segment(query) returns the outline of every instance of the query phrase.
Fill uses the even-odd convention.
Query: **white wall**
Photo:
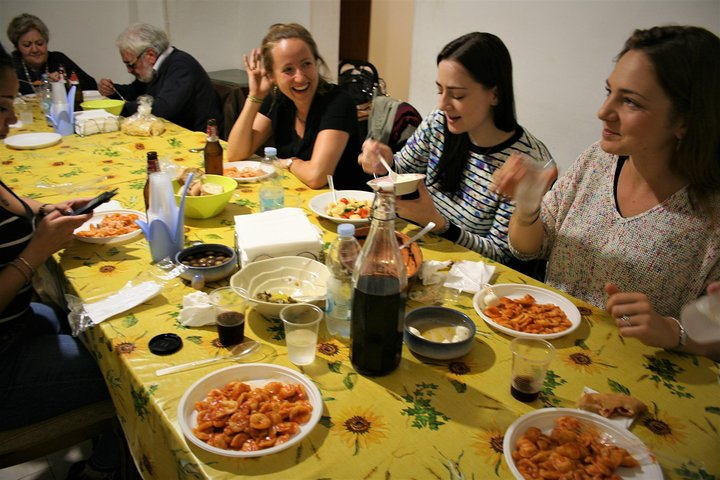
[[[720,30],[720,0],[415,0],[415,11],[409,100],[423,115],[433,109],[437,100],[435,82],[436,69],[435,58],[442,47],[451,40],[471,31],[486,31],[497,35],[505,42],[513,59],[516,105],[519,122],[546,144],[563,170],[590,144],[599,139],[601,126],[595,115],[604,97],[604,85],[613,65],[613,59],[634,29],[669,23],[699,25],[719,34]]]
[[[279,22],[295,22],[303,24],[312,32],[321,53],[330,66],[331,74],[335,74],[338,54],[339,22],[339,0],[0,0],[0,25],[2,29],[2,42],[8,52],[13,49],[5,33],[8,24],[13,17],[24,12],[35,14],[46,23],[50,31],[50,49],[64,52],[90,74],[96,78],[109,77],[120,83],[132,80],[121,62],[115,43],[118,34],[129,24],[140,21],[151,23],[167,30],[173,45],[192,54],[208,71],[243,67],[243,54],[258,46],[270,25]]]
[[[562,168],[570,164],[585,147],[599,138],[600,123],[594,116],[604,96],[604,82],[612,67],[612,60],[634,28],[670,23],[695,24],[720,33],[720,0],[382,0],[385,9],[397,17],[404,14],[414,17],[410,58],[409,90],[403,85],[388,85],[392,94],[409,91],[408,100],[424,115],[435,106],[435,58],[441,47],[454,38],[471,31],[487,31],[498,35],[507,45],[513,58],[517,112],[520,123],[546,143]],[[130,80],[114,45],[115,38],[131,22],[144,21],[168,28],[173,45],[194,54],[208,71],[242,67],[242,55],[259,44],[269,25],[278,22],[296,21],[306,26],[313,34],[333,76],[337,65],[339,29],[339,0],[0,0],[0,22],[3,45],[11,47],[3,31],[15,15],[26,11],[38,15],[47,23],[51,33],[50,48],[65,52],[97,79],[107,75],[120,82]],[[400,58],[396,64],[404,66],[405,58]],[[371,41],[374,50],[380,47]]]

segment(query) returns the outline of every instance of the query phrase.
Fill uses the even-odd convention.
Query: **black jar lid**
[[[178,335],[171,333],[163,333],[165,334],[160,334],[154,337],[150,340],[148,345],[151,352],[157,355],[167,355],[177,352],[182,346],[182,340]]]

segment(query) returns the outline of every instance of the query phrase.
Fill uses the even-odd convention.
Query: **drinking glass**
[[[289,360],[296,365],[308,365],[314,362],[316,351],[319,325],[324,315],[323,310],[313,304],[291,304],[281,310],[280,317],[283,322],[288,352]]]
[[[511,343],[510,347],[512,352],[512,369],[511,392],[514,398],[524,402],[532,402],[538,397],[544,381],[549,364],[554,356],[555,350],[550,343],[542,339],[524,338],[515,338]]]
[[[218,331],[219,341],[224,347],[228,347],[242,343],[244,339],[246,300],[231,287],[221,287],[210,292],[210,302],[215,307],[216,313],[216,324]]]

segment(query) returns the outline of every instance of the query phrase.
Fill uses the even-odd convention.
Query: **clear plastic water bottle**
[[[52,123],[48,116],[51,114],[51,107],[53,102],[52,95],[52,88],[50,83],[48,74],[43,72],[42,77],[42,82],[38,92],[40,97],[41,107],[47,123],[48,125],[52,126]]]
[[[718,341],[720,340],[720,293],[715,293],[701,297],[695,301],[686,305],[681,312],[681,321],[686,331],[689,338],[700,344],[706,344]]]
[[[277,171],[275,173],[262,182],[259,191],[260,208],[262,212],[275,209],[283,208],[284,204],[284,190],[279,180],[280,180]],[[262,161],[263,166],[267,165],[275,168],[274,164],[277,159],[277,150],[273,147],[265,147],[264,152],[264,157]]]
[[[326,264],[331,274],[327,281],[326,312],[326,324],[329,334],[349,340],[353,290],[352,283],[352,274],[355,262],[362,247],[354,236],[355,230],[354,224],[340,224],[337,229],[338,237],[329,247],[326,257]]]

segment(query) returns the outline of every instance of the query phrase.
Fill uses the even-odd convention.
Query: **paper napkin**
[[[320,230],[310,222],[303,210],[298,208],[284,208],[260,213],[235,216],[235,230],[242,267],[255,260],[267,257],[292,256],[309,252],[318,258],[322,248],[322,235]]]
[[[484,284],[489,283],[495,271],[495,267],[486,264],[480,261],[476,262],[463,260],[454,263],[444,283],[444,287],[455,289],[462,292],[475,293],[483,288]]]

